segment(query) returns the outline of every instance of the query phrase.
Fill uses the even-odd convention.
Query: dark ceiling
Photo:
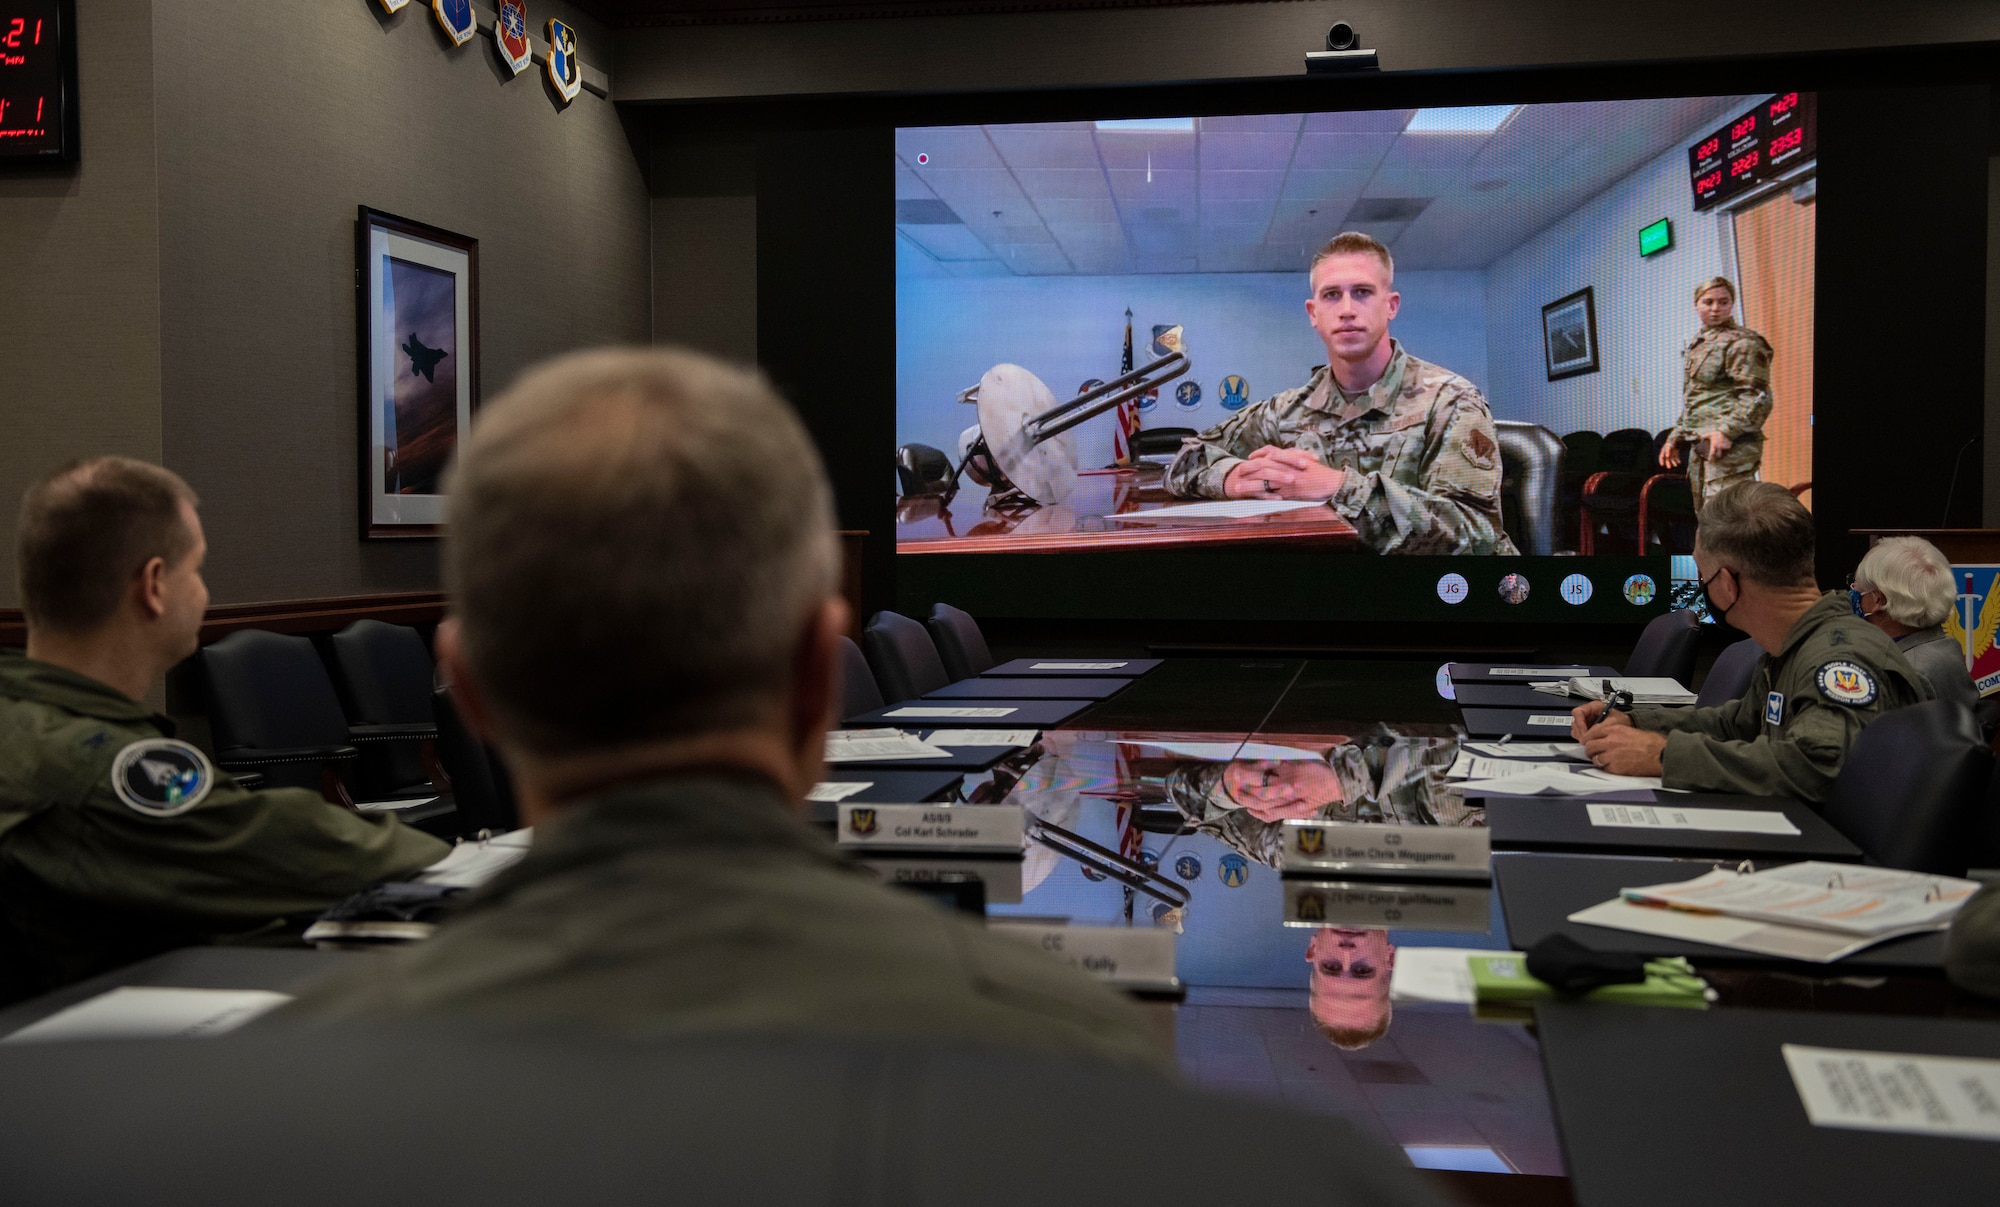
[[[1154,7],[1195,3],[1230,3],[1244,0],[571,0],[578,7],[613,27],[759,23],[909,16],[925,16],[1063,10]]]

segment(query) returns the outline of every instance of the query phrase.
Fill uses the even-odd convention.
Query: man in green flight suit
[[[1478,389],[1463,377],[1410,355],[1388,332],[1402,300],[1393,287],[1393,261],[1386,247],[1366,234],[1346,231],[1321,248],[1311,264],[1306,312],[1330,359],[1306,384],[1259,402],[1185,443],[1163,479],[1168,492],[1183,498],[1323,500],[1353,525],[1370,548],[1384,554],[1517,554],[1504,529],[1500,499],[1501,461],[1492,415]]]
[[[1666,787],[1825,801],[1857,734],[1882,713],[1932,698],[1928,686],[1887,636],[1854,614],[1847,592],[1820,593],[1813,577],[1814,531],[1811,514],[1787,491],[1774,483],[1744,482],[1727,488],[1707,505],[1699,519],[1693,556],[1712,614],[1755,639],[1765,652],[1743,697],[1718,707],[1641,709],[1627,714],[1594,702],[1573,710],[1573,731],[1594,764],[1615,774],[1661,777]]]
[[[19,536],[20,589],[28,626],[27,656],[0,655],[0,1002],[21,998],[182,945],[282,933],[284,918],[323,909],[376,881],[407,876],[445,856],[447,845],[386,816],[362,816],[299,789],[247,792],[214,767],[199,748],[173,738],[173,723],[141,703],[173,665],[193,652],[209,595],[200,574],[206,547],[191,490],[170,471],[128,458],[106,457],[69,466],[31,488],[24,501]]]
[[[1165,1055],[1136,1006],[1033,946],[1003,937],[861,872],[803,817],[805,797],[822,774],[826,732],[839,697],[836,652],[850,612],[838,591],[839,552],[830,487],[804,424],[759,376],[692,353],[604,349],[545,364],[485,408],[458,456],[444,563],[453,614],[439,631],[438,653],[466,722],[490,738],[507,764],[535,845],[422,944],[391,954],[272,1013],[268,1025],[419,1018],[499,1024],[583,1024],[654,1036],[780,1031],[969,1040],[1158,1067]]]

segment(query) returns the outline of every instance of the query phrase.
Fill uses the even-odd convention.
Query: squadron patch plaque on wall
[[[578,60],[575,33],[571,28],[559,20],[551,19],[547,26],[550,49],[547,61],[547,73],[551,85],[565,103],[574,101],[581,91],[581,68]]]
[[[456,45],[461,46],[477,34],[477,21],[471,0],[432,0],[432,8],[438,24]]]
[[[494,39],[497,53],[502,61],[516,77],[531,64],[532,52],[528,31],[526,0],[500,0],[494,28]]]

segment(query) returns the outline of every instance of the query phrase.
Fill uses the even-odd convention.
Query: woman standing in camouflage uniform
[[[1718,276],[1703,283],[1695,290],[1695,305],[1703,327],[1684,352],[1684,411],[1658,456],[1662,467],[1674,468],[1685,462],[1696,512],[1727,485],[1755,479],[1763,457],[1763,428],[1774,406],[1770,386],[1771,345],[1759,334],[1734,322],[1736,291],[1729,279]]]

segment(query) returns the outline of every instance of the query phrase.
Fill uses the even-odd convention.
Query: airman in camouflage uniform
[[[1684,410],[1668,440],[1675,454],[1661,458],[1668,465],[1684,459],[1696,511],[1729,484],[1754,479],[1760,467],[1764,444],[1763,427],[1772,412],[1773,399],[1770,386],[1771,346],[1761,335],[1726,318],[1705,327],[1684,350]],[[1709,458],[1707,444],[1710,434],[1720,434],[1729,446]],[[1719,293],[1727,286],[1733,306],[1735,290],[1719,277],[1703,288]]]
[[[1364,392],[1345,393],[1325,368],[1317,369],[1306,385],[1263,400],[1187,442],[1166,473],[1165,486],[1181,498],[1224,498],[1227,475],[1259,448],[1301,448],[1346,476],[1329,505],[1351,522],[1371,548],[1380,553],[1433,554],[1518,554],[1504,530],[1500,503],[1501,463],[1491,412],[1477,388],[1463,377],[1410,355],[1394,340],[1392,357],[1381,378]]]

